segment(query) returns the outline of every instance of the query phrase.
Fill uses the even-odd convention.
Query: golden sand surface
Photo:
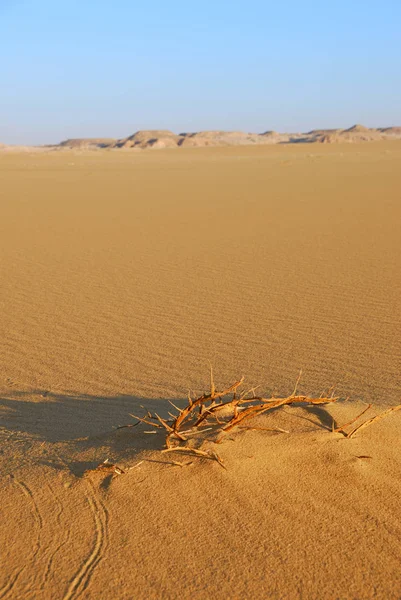
[[[213,598],[396,599],[401,598],[401,412],[396,413],[350,440],[330,431],[332,419],[345,422],[372,401],[378,411],[401,402],[401,251],[401,140],[348,145],[288,145],[146,151],[50,152],[0,155],[0,461],[1,543],[0,598],[69,599]],[[179,403],[188,391],[207,388],[209,363],[213,364],[217,383],[224,386],[242,375],[263,394],[289,395],[302,368],[299,391],[318,395],[334,384],[342,400],[323,409],[289,408],[258,421],[276,423],[292,433],[280,435],[261,431],[238,432],[218,447],[228,470],[213,461],[198,460],[184,469],[173,465],[169,456],[160,453],[162,437],[144,433],[143,427],[114,430],[116,426],[134,422],[129,415],[151,408],[167,415],[169,398]],[[127,468],[143,463],[121,476],[88,471],[107,458]]]

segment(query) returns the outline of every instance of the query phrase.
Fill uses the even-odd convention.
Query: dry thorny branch
[[[169,413],[170,419],[161,418],[160,414],[148,412],[145,417],[139,417],[132,415],[139,422],[166,431],[166,449],[162,452],[183,452],[216,461],[225,468],[223,461],[217,453],[209,450],[205,451],[187,444],[189,437],[200,433],[213,432],[202,438],[219,444],[226,434],[235,428],[272,431],[286,433],[290,432],[279,428],[269,428],[244,426],[244,422],[283,406],[298,404],[318,405],[337,402],[338,398],[328,394],[320,397],[312,397],[296,394],[301,372],[298,378],[293,393],[285,398],[255,396],[255,387],[244,392],[240,391],[244,381],[243,377],[230,386],[220,391],[216,389],[211,368],[210,383],[210,392],[193,399],[188,393],[188,403],[183,409],[170,402],[176,414]],[[401,409],[401,405],[393,407],[359,425],[354,429],[347,433],[345,429],[354,423],[366,412],[371,408],[370,404],[364,411],[351,421],[337,428],[333,422],[332,432],[342,432],[345,437],[350,438],[354,436],[356,432],[394,411]],[[218,437],[213,439],[213,434],[217,431]],[[189,463],[178,463],[182,466]]]
[[[289,431],[278,427],[273,428],[247,425],[243,423],[279,407],[297,404],[318,405],[337,402],[338,398],[333,396],[333,389],[319,397],[312,397],[296,394],[302,372],[301,371],[292,394],[285,398],[255,396],[255,387],[241,392],[241,387],[244,381],[243,377],[230,386],[219,392],[216,388],[211,367],[210,378],[210,392],[193,399],[188,392],[188,403],[183,409],[170,402],[176,413],[169,413],[170,419],[163,418],[158,414],[147,411],[145,418],[132,415],[138,422],[121,427],[134,427],[142,423],[156,428],[143,433],[157,433],[155,429],[164,430],[166,433],[164,453],[177,452],[218,462],[221,467],[226,468],[221,457],[214,450],[197,448],[189,444],[191,436],[207,433],[207,436],[201,435],[202,440],[217,443],[221,443],[227,433],[235,429],[269,431],[289,434]],[[361,418],[373,405],[369,405],[351,421],[336,427],[334,420],[330,431],[341,433],[347,438],[352,438],[357,432],[393,412],[401,409],[401,404],[390,408],[379,414],[361,423],[349,432],[345,430]],[[126,471],[107,460],[98,466],[96,470],[106,471],[119,475]],[[181,462],[172,460],[170,464],[182,467],[192,464],[192,461]],[[139,466],[142,461],[131,468]]]
[[[285,398],[255,396],[255,387],[245,391],[240,391],[244,378],[240,379],[230,386],[220,391],[216,389],[211,368],[210,392],[202,395],[195,399],[188,393],[188,404],[182,409],[170,402],[176,413],[170,413],[170,419],[164,419],[159,414],[147,412],[145,417],[132,416],[144,424],[166,431],[166,448],[163,452],[184,452],[217,461],[224,469],[225,466],[221,458],[216,452],[197,449],[185,444],[191,436],[209,431],[218,432],[219,436],[213,441],[220,443],[225,435],[236,427],[243,429],[255,429],[251,427],[247,427],[242,424],[250,419],[282,406],[303,403],[314,405],[333,403],[338,399],[332,396],[315,398],[296,394],[299,377],[293,393]],[[279,428],[269,430],[286,433],[290,432]],[[211,440],[211,433],[206,439]]]

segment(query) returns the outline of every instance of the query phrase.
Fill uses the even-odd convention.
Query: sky
[[[314,0],[273,0],[0,0],[0,142],[12,144],[45,144],[76,137],[125,137],[141,129],[169,129],[175,132],[221,129],[260,132],[271,130],[286,132],[307,131],[314,128],[348,127],[358,122],[370,127],[401,125],[401,0]]]

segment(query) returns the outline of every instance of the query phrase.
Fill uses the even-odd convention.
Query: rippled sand
[[[203,382],[210,360],[223,381],[244,373],[251,382],[283,393],[288,392],[302,367],[304,388],[315,392],[335,383],[343,395],[377,401],[396,401],[400,379],[400,243],[401,143],[394,142],[313,149],[294,146],[166,151],[143,153],[54,154],[0,157],[1,264],[0,371],[5,386],[85,393],[124,393],[150,397],[179,396]]]

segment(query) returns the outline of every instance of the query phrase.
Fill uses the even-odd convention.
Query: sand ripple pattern
[[[368,144],[361,153],[323,147],[315,155],[299,147],[198,150],[195,161],[190,151],[139,155],[134,161],[127,155],[77,156],[73,169],[62,155],[46,155],[41,168],[19,168],[16,176],[17,156],[0,170],[0,184],[6,192],[0,205],[0,232],[3,242],[0,276],[3,285],[0,300],[0,372],[17,386],[92,394],[130,394],[149,398],[181,396],[190,387],[200,389],[210,360],[223,381],[244,373],[254,385],[274,386],[277,392],[287,394],[302,367],[305,385],[309,392],[320,393],[325,386],[339,383],[339,393],[369,401],[398,401],[399,386],[401,290],[399,240],[401,174],[399,146],[392,145],[388,153]]]

